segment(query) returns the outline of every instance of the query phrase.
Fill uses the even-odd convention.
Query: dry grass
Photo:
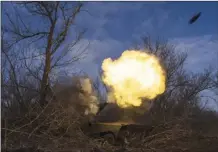
[[[16,120],[8,120],[8,125],[2,130],[7,131],[5,142],[2,143],[2,147],[9,149],[16,149],[22,147],[34,147],[45,152],[72,152],[81,151],[85,152],[104,151],[108,152],[117,151],[139,152],[143,151],[148,152],[166,152],[170,151],[177,152],[183,151],[186,152],[216,152],[218,149],[218,136],[207,136],[192,129],[187,120],[179,119],[169,122],[157,125],[149,134],[148,136],[144,136],[143,133],[139,134],[131,134],[127,139],[128,143],[121,147],[108,144],[107,142],[101,139],[92,139],[83,134],[82,130],[80,128],[81,122],[84,122],[86,118],[77,112],[75,111],[71,113],[59,105],[55,106],[51,104],[46,106],[43,110],[36,109],[31,111],[31,114],[27,115],[24,117],[16,118]]]
[[[9,116],[2,119],[2,150],[20,149],[20,152],[25,152],[19,148],[25,147],[29,147],[33,148],[25,151],[31,152],[37,149],[43,152],[143,152],[210,152],[218,152],[218,132],[216,128],[218,128],[218,124],[215,123],[218,119],[215,115],[204,113],[198,116],[206,121],[200,121],[196,122],[200,118],[180,118],[168,120],[167,122],[156,122],[153,130],[146,137],[144,133],[136,134],[132,133],[127,138],[128,143],[122,146],[111,145],[102,139],[94,139],[86,136],[81,129],[81,125],[89,119],[84,113],[85,108],[84,105],[73,104],[73,103],[80,103],[79,98],[73,97],[68,98],[64,95],[66,101],[53,101],[42,108],[36,104],[31,104],[27,111],[22,114],[10,113],[10,118]],[[212,133],[208,134],[209,129]],[[75,96],[78,93],[74,93]],[[76,102],[72,99],[77,100]],[[212,120],[212,115],[214,116]]]
[[[74,93],[70,95],[66,95],[66,90],[61,94],[56,94],[56,101],[53,97],[50,101],[46,106],[42,108],[36,103],[30,105],[27,111],[21,114],[15,113],[10,112],[10,115],[8,115],[2,119],[2,150],[9,149],[19,149],[23,147],[34,147],[34,149],[39,149],[45,152],[61,152],[86,151],[88,152],[94,149],[111,149],[112,152],[114,147],[110,145],[106,142],[102,140],[95,140],[91,139],[85,135],[82,131],[80,127],[84,122],[87,122],[88,116],[85,116],[84,113],[85,109],[87,108],[83,101],[78,98],[79,92],[74,90]],[[61,98],[63,100],[57,100]],[[69,89],[72,90],[72,88]]]
[[[61,151],[74,151],[74,149],[81,149],[90,151],[92,149],[99,146],[96,142],[100,143],[100,141],[91,140],[90,138],[84,135],[80,128],[80,122],[85,121],[85,117],[81,116],[78,112],[74,111],[71,113],[67,110],[59,106],[48,105],[42,110],[36,109],[30,112],[31,114],[23,116],[17,117],[16,120],[11,118],[12,119],[7,119],[7,125],[2,127],[4,134],[6,130],[6,133],[4,137],[4,141],[1,146],[8,149],[16,149],[20,147],[36,147],[44,151],[52,151],[56,152]]]
[[[146,151],[162,152],[166,152],[170,151],[177,152],[183,151],[188,152],[216,152],[218,149],[218,136],[206,136],[201,133],[195,132],[187,123],[187,121],[183,120],[176,120],[176,121],[168,123],[163,124],[155,127],[152,132],[150,132],[149,136],[140,136],[134,135],[131,137],[129,137],[129,142],[130,144],[126,147],[131,151]]]

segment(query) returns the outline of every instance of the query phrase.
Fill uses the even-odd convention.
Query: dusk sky
[[[103,59],[107,57],[118,57],[126,49],[130,47],[141,38],[139,37],[148,33],[154,38],[158,36],[165,38],[172,44],[176,45],[177,51],[187,51],[189,55],[187,65],[188,70],[195,72],[199,72],[211,65],[217,68],[218,62],[218,2],[90,2],[87,6],[87,10],[89,10],[90,14],[85,13],[81,15],[83,17],[78,17],[78,25],[80,25],[88,28],[88,32],[83,42],[90,41],[91,45],[89,58],[84,63],[84,67],[91,75],[95,75],[94,70],[97,66],[99,67]],[[191,17],[198,12],[202,12],[201,17],[193,24],[189,26],[188,22]]]
[[[185,66],[191,72],[200,72],[210,66],[214,67],[217,71],[218,67],[218,2],[88,2],[83,9],[89,12],[84,11],[77,17],[76,26],[80,28],[86,28],[87,32],[77,47],[83,47],[90,43],[87,56],[79,64],[79,68],[94,78],[97,74],[103,60],[108,57],[113,57],[111,58],[119,57],[123,51],[132,47],[135,43],[139,41],[140,37],[148,33],[155,39],[158,36],[168,40],[168,41],[176,46],[176,52],[184,51],[188,53],[188,59]],[[198,20],[192,25],[188,24],[189,19],[198,12],[202,12],[202,14]],[[68,41],[71,41],[75,34],[72,29],[68,36]],[[40,20],[32,20],[31,22],[37,27]],[[4,9],[10,10],[10,3],[6,3]]]
[[[99,69],[102,62],[106,57],[112,57],[112,58],[120,56],[123,51],[130,48],[137,42],[139,42],[141,36],[148,34],[150,34],[154,39],[159,36],[167,40],[176,46],[176,51],[186,51],[189,55],[186,68],[193,72],[199,72],[211,65],[212,66],[217,68],[218,62],[218,2],[88,2],[83,9],[88,11],[88,13],[85,11],[81,12],[76,21],[76,27],[88,29],[87,30],[86,34],[77,47],[84,47],[88,46],[87,51],[88,53],[85,59],[81,61],[80,66],[83,71],[94,77],[97,75],[96,71]],[[188,24],[189,19],[198,12],[202,12],[202,14],[198,20],[192,25]],[[39,26],[40,20],[34,19],[33,21],[30,16],[30,21],[33,26]],[[68,42],[72,41],[75,34],[72,29],[68,35]],[[11,3],[7,2],[2,8],[10,12],[11,8]],[[3,23],[4,21],[4,15],[3,17]]]

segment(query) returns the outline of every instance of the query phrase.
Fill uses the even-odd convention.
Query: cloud
[[[201,72],[203,72],[203,70],[208,68],[211,67],[218,70],[218,39],[216,36],[210,35],[203,35],[205,36],[191,37],[184,37],[171,39],[170,42],[176,46],[176,50],[179,51],[185,52],[189,55],[185,64],[185,68],[190,72],[196,73]],[[215,110],[218,110],[218,106],[216,102],[213,100],[218,98],[218,96],[215,94],[210,90],[206,90],[202,92],[201,92],[200,96],[203,97],[202,100],[201,105],[204,107]]]
[[[85,45],[89,43],[89,47],[87,48],[87,52],[84,57],[84,59],[80,60],[76,65],[77,68],[88,74],[93,78],[97,78],[96,77],[99,73],[100,67],[102,62],[105,58],[114,56],[114,54],[121,54],[118,52],[122,52],[125,47],[125,43],[122,43],[118,41],[112,39],[98,40],[92,40],[84,39],[75,47],[77,47]],[[71,55],[73,56],[73,52]]]
[[[81,51],[85,51],[80,57],[82,58],[81,59],[70,65],[66,67],[62,67],[58,69],[54,69],[52,76],[60,76],[63,74],[70,76],[73,74],[82,72],[83,73],[88,74],[91,78],[95,79],[98,75],[101,67],[102,61],[106,58],[111,57],[115,57],[120,54],[125,49],[128,44],[129,43],[122,42],[115,40],[109,38],[109,39],[100,40],[94,39],[88,39],[84,38],[79,41],[73,48],[69,48],[71,49],[69,53],[66,57],[65,60],[69,60],[78,55]],[[54,77],[54,79],[56,78],[58,77]]]
[[[201,72],[205,69],[209,67],[218,68],[218,41],[217,37],[216,37],[212,35],[203,35],[205,36],[191,37],[175,38],[170,40],[170,43],[174,44],[176,47],[177,51],[187,52],[188,56],[187,62],[186,63],[186,67],[189,71],[196,72]]]
[[[155,36],[157,36],[162,33],[163,33],[163,29],[164,27],[167,23],[169,19],[171,12],[170,10],[166,9],[165,8],[163,4],[166,4],[164,3],[158,4],[152,3],[149,5],[147,4],[145,8],[147,10],[143,12],[145,14],[143,18],[143,19],[139,25],[135,27],[133,35],[133,37],[137,39],[138,38],[143,34],[151,34]]]
[[[79,67],[76,69],[81,69],[92,77],[95,77],[98,73],[98,71],[104,58],[117,56],[123,51],[128,48],[130,42],[126,42],[120,41],[110,37],[110,33],[105,29],[105,25],[110,23],[114,26],[118,25],[122,25],[120,19],[128,13],[138,11],[145,8],[149,8],[148,12],[153,9],[157,6],[161,6],[163,4],[148,3],[140,2],[136,3],[108,2],[87,2],[85,6],[82,10],[89,10],[87,11],[82,11],[82,13],[77,16],[76,23],[77,27],[87,28],[87,33],[84,39],[80,41],[80,43],[73,49],[76,49],[89,43],[90,43],[87,49],[87,53],[84,59],[77,63],[72,69]],[[157,20],[160,26],[164,24],[164,20],[167,19],[168,13],[164,10],[157,10],[156,13]],[[148,26],[152,27],[153,22],[147,23],[150,20],[145,20],[143,24],[141,29],[135,32],[141,33],[143,27]],[[73,52],[68,56],[74,56],[74,52]],[[165,15],[160,18],[160,14]],[[148,14],[147,12],[147,17],[153,13]],[[68,36],[71,37],[74,32]],[[154,20],[152,15],[151,21]],[[131,36],[130,38],[128,41],[131,41]],[[72,40],[72,38],[69,39]]]
[[[203,72],[203,70],[211,66],[214,68],[218,68],[218,39],[215,37],[211,35],[204,35],[206,36],[192,37],[185,37],[175,38],[168,41],[176,46],[176,51],[187,52],[188,56],[187,60],[185,64],[185,67],[188,71],[196,73],[197,72]],[[90,43],[89,47],[87,49],[88,53],[83,60],[78,63],[79,68],[91,75],[92,77],[96,76],[103,60],[104,59],[108,57],[115,57],[121,54],[121,52],[128,48],[129,43],[123,43],[119,41],[111,39],[99,40],[93,40],[83,39],[80,43],[80,45],[84,46],[88,43]]]
[[[108,31],[105,30],[104,26],[109,23],[113,23],[114,26],[120,24],[121,22],[120,20],[125,13],[139,10],[143,7],[142,3],[138,2],[139,3],[132,3],[114,2],[87,2],[84,8],[83,9],[82,13],[77,17],[76,24],[79,27],[87,28],[88,30],[87,34],[90,40],[91,39],[102,39],[110,37]]]

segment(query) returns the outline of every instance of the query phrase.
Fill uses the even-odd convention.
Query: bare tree
[[[217,95],[218,93],[218,70],[215,74],[215,75],[213,79],[213,82],[214,86],[213,84],[215,92]]]
[[[38,70],[33,71],[33,69],[29,68],[28,62],[24,64],[24,65],[29,73],[34,77],[40,81],[40,100],[39,100],[42,105],[44,104],[49,84],[49,79],[51,71],[55,68],[66,66],[75,62],[79,60],[84,52],[84,49],[71,58],[63,58],[68,55],[72,48],[78,43],[85,31],[80,31],[78,32],[74,41],[66,47],[64,44],[70,30],[71,26],[75,24],[76,16],[80,13],[83,3],[77,2],[21,2],[13,5],[14,11],[17,18],[13,18],[7,11],[4,12],[7,19],[8,24],[4,26],[4,23],[2,29],[13,38],[10,42],[9,48],[22,41],[26,41],[30,44],[35,43],[36,46],[44,45],[44,47],[40,48],[40,52],[35,56],[31,56],[32,60],[34,57],[43,56],[42,60],[44,60]],[[31,15],[38,20],[42,21],[42,25],[37,26],[36,25],[34,29],[24,18],[19,12],[18,9],[22,7],[25,9],[29,15]],[[42,70],[42,74],[39,76],[39,70]],[[30,57],[25,57],[21,60],[29,58]]]
[[[1,74],[2,100],[2,108],[11,112],[13,111],[14,114],[17,114],[21,112],[25,112],[27,110],[28,106],[34,98],[36,98],[39,91],[37,87],[37,82],[34,81],[34,79],[31,79],[31,77],[25,74],[29,74],[25,72],[24,73],[22,65],[17,57],[19,53],[17,53],[14,49],[9,47],[8,43],[4,38],[4,33],[2,33],[1,42],[2,46],[1,44],[2,62],[1,60],[2,65]]]
[[[142,43],[137,45],[135,49],[142,49],[148,53],[153,54],[159,58],[160,62],[166,73],[166,88],[165,93],[159,96],[152,102],[153,104],[151,111],[154,114],[159,114],[163,120],[163,117],[169,117],[169,115],[174,115],[187,113],[190,107],[198,106],[199,98],[199,94],[203,91],[211,88],[211,81],[210,77],[212,73],[211,69],[204,72],[196,74],[191,74],[186,71],[184,67],[184,63],[185,63],[187,58],[187,54],[182,52],[178,52],[175,47],[166,41],[159,39],[152,41],[150,36],[143,36],[142,39]]]

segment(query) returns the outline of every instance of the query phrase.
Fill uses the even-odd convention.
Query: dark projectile
[[[193,24],[201,15],[201,12],[199,12],[199,13],[195,15],[189,20],[189,24]]]

